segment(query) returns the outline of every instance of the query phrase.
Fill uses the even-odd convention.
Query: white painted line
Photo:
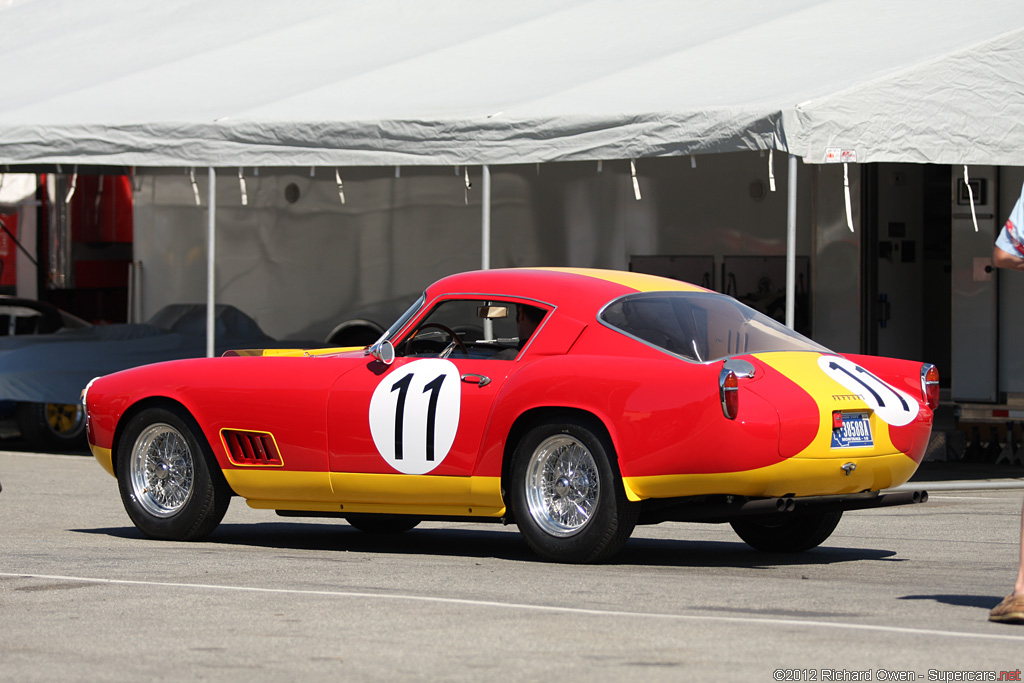
[[[22,573],[0,572],[2,577],[54,580],[117,585],[146,586],[293,595],[390,600],[496,608],[606,617],[656,619],[680,621],[764,624],[878,632],[1024,642],[1024,635],[1011,635],[948,631],[866,624],[855,624],[803,619],[792,619],[691,615],[576,608],[556,606],[401,594],[386,594],[343,591],[283,589],[239,586],[112,579]]]

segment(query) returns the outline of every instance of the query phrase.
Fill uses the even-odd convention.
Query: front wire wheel
[[[133,417],[119,440],[116,465],[119,487],[125,508],[136,527],[151,538],[174,540],[196,540],[209,534],[220,522],[227,510],[231,493],[221,474],[211,451],[197,424],[187,413],[180,409],[150,408]]]
[[[600,562],[617,553],[633,532],[640,506],[627,500],[611,447],[602,429],[588,420],[568,420],[564,422],[548,422],[537,425],[524,436],[515,450],[512,474],[512,502],[517,524],[529,546],[540,556],[549,560],[571,563]]]
[[[166,423],[156,423],[146,428],[138,437],[131,454],[130,468],[130,479],[133,495],[146,512],[160,518],[168,518],[180,511],[191,497],[194,488],[195,468],[194,457],[181,432]]]

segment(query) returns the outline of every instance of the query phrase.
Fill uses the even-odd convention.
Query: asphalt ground
[[[955,488],[934,492],[927,504],[848,513],[823,547],[796,556],[751,551],[724,525],[670,524],[639,528],[623,552],[610,563],[593,566],[558,565],[535,560],[513,526],[429,523],[403,535],[367,536],[340,522],[286,519],[233,501],[223,524],[203,543],[148,541],[131,525],[118,496],[116,482],[88,457],[2,451],[0,466],[0,681],[214,680],[221,681],[340,680],[371,681],[730,680],[996,680],[1024,669],[1024,627],[987,622],[987,612],[1010,589],[1018,555],[1022,490]]]

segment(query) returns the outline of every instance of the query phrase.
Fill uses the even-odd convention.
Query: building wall
[[[342,205],[333,169],[265,169],[244,171],[248,203],[243,207],[237,172],[219,171],[217,178],[217,301],[235,305],[253,316],[268,334],[280,338],[320,340],[339,322],[351,317],[369,317],[387,325],[429,282],[451,273],[481,267],[481,168],[468,167],[473,188],[466,192],[463,169],[427,168],[377,169],[341,169],[345,199]],[[784,258],[786,247],[786,156],[774,159],[777,192],[769,192],[769,158],[756,153],[743,153],[690,158],[638,160],[636,173],[642,199],[636,200],[628,161],[492,167],[491,267],[562,265],[626,269],[635,255],[698,255],[711,258],[718,281],[729,257]],[[188,174],[180,170],[138,170],[135,209],[135,260],[141,262],[141,299],[144,319],[168,303],[206,301],[207,178],[205,169],[196,173],[201,206],[197,206]],[[798,254],[810,261],[813,168],[799,164]]]

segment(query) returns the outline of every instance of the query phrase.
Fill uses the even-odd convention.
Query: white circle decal
[[[369,420],[372,437],[378,451],[388,464],[404,474],[425,474],[436,468],[444,459],[454,443],[459,421],[461,396],[460,377],[457,367],[451,362],[443,359],[423,359],[408,363],[385,376],[372,395],[369,408]]]
[[[904,426],[913,421],[919,413],[919,404],[917,400],[890,385],[850,360],[835,356],[820,356],[818,360],[819,367],[829,376],[850,391],[860,396],[874,412],[885,422],[894,426]]]

